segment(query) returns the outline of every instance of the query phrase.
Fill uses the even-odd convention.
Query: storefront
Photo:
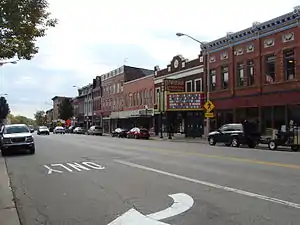
[[[204,103],[204,92],[179,92],[177,93],[166,93],[165,113],[162,114],[162,116],[165,115],[165,121],[162,117],[162,126],[166,127],[168,133],[184,133],[186,137],[201,137],[204,133],[204,112],[202,107]]]

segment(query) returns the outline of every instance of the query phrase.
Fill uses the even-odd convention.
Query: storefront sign
[[[184,92],[180,93],[171,93],[167,94],[167,111],[178,111],[197,110],[203,110],[204,98],[204,93],[202,92]]]
[[[171,92],[184,92],[185,90],[185,82],[181,80],[165,79],[164,82],[165,90]]]

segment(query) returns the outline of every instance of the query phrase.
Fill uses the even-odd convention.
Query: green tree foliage
[[[6,99],[2,96],[0,98],[0,124],[5,120],[7,116],[10,112],[9,104],[8,104]]]
[[[34,115],[35,120],[35,124],[38,126],[46,125],[47,122],[45,118],[46,118],[46,113],[44,112],[46,111],[41,110],[37,111]]]
[[[48,10],[48,0],[0,0],[0,59],[8,59],[16,57],[19,59],[24,59],[29,60],[38,52],[38,48],[35,43],[38,37],[42,37],[46,35],[46,30],[50,27],[54,27],[57,23],[57,19],[51,19]]]
[[[74,112],[73,104],[72,103],[70,99],[65,98],[61,103],[59,106],[58,112],[59,110],[60,119],[65,120],[65,121],[69,119],[73,116]]]
[[[10,120],[11,124],[22,124],[31,125],[35,125],[35,121],[33,119],[25,117],[26,116],[19,115],[13,116],[15,115],[10,114],[6,117]]]

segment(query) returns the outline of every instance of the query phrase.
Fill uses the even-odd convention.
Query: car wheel
[[[215,141],[214,137],[209,137],[208,139],[209,145],[213,146],[216,145],[216,141]]]
[[[138,139],[138,135],[134,135],[134,138],[137,139]]]
[[[31,154],[31,155],[35,154],[35,146],[31,147],[29,150],[29,154]]]
[[[231,146],[234,147],[239,147],[240,145],[239,141],[237,137],[233,137],[231,141]]]
[[[276,150],[277,149],[277,145],[275,141],[274,140],[270,140],[272,141],[269,141],[268,146],[269,150]]]

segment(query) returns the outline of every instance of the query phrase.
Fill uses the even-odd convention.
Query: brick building
[[[53,120],[56,121],[59,119],[60,119],[59,111],[59,107],[61,103],[65,98],[66,100],[66,98],[71,100],[72,98],[70,97],[60,96],[56,96],[52,98],[53,104]]]
[[[156,106],[155,115],[155,132],[157,135],[159,131],[164,132],[168,131],[185,133],[188,136],[203,136],[204,120],[202,106],[204,102],[203,86],[204,82],[204,66],[202,53],[195,59],[190,61],[179,55],[174,57],[169,65],[165,68],[161,70],[156,65],[155,70],[154,82],[155,88],[155,102]]]
[[[152,74],[130,81],[124,82],[123,94],[124,98],[124,104],[123,111],[120,116],[122,118],[124,127],[131,128],[135,126],[142,126],[149,129],[153,126],[154,106],[154,76],[153,72]]]
[[[120,126],[121,119],[120,114],[123,110],[124,104],[123,87],[124,83],[135,79],[140,78],[152,73],[154,71],[141,68],[138,68],[125,65],[108,73],[101,75],[102,96],[101,97],[101,109],[100,114],[102,115],[104,132],[111,132],[111,130],[116,128]]]
[[[268,127],[278,128],[282,125],[287,124],[289,120],[293,120],[300,124],[300,60],[296,60],[300,55],[300,29],[299,25],[300,17],[300,11],[298,6],[294,11],[268,21],[261,23],[253,23],[253,26],[244,30],[234,33],[229,33],[224,37],[206,44],[205,48],[209,53],[210,81],[211,100],[216,107],[215,112],[216,118],[211,121],[212,129],[216,128],[225,123],[247,119],[255,119],[260,121],[260,128],[263,130]]]
[[[101,105],[102,87],[101,82],[101,78],[102,77],[98,76],[94,79],[93,80],[93,90],[92,94],[93,104],[93,123],[96,125],[102,126],[102,122]]]

